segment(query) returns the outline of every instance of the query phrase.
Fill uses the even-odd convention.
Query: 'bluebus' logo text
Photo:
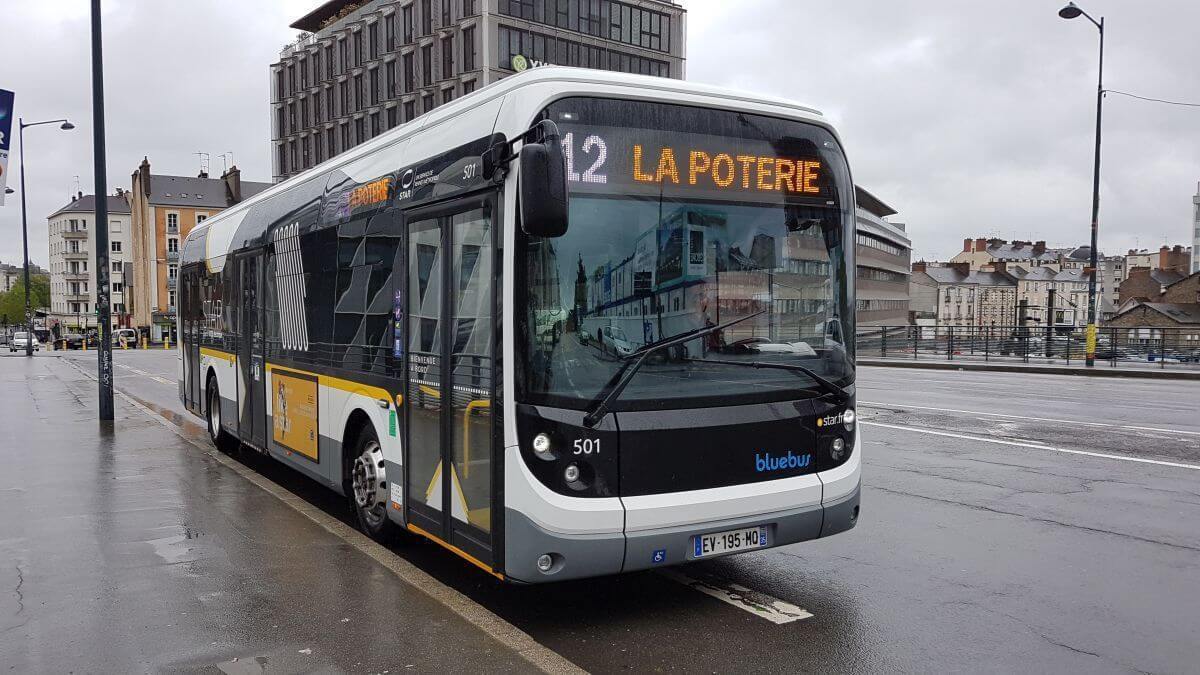
[[[795,455],[789,450],[786,455],[773,457],[768,453],[761,454],[756,453],[755,462],[755,466],[756,472],[780,471],[779,470],[802,468],[809,466],[811,462],[811,454]]]

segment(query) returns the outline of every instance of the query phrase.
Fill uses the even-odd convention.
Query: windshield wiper
[[[828,395],[834,398],[837,403],[842,404],[848,403],[851,395],[843,388],[819,375],[812,370],[803,365],[755,361],[751,362],[711,359],[691,359],[692,362],[711,363],[768,369],[774,369],[785,370],[808,376]]]
[[[609,406],[618,398],[649,355],[663,349],[709,335],[763,314],[766,310],[761,311],[722,324],[704,327],[685,332],[672,337],[654,342],[630,354],[622,365],[592,400],[583,419],[583,425],[592,429],[607,414]]]

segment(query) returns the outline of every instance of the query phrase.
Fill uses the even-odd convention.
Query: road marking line
[[[901,404],[893,404],[877,402],[859,401],[859,404],[871,407],[906,408],[917,410],[925,410],[945,412],[952,412],[1024,420],[1074,424],[1085,426],[1095,426],[1160,432],[1200,436],[1200,432],[1150,427],[1059,419],[987,412]]]
[[[1200,465],[1189,464],[1087,451],[1064,448],[1024,441],[1015,441],[975,436],[963,434],[875,422],[859,421],[863,425],[872,426],[960,439],[1050,451],[1101,458],[1165,466],[1196,470],[1200,470]]]
[[[804,619],[810,618],[814,615],[799,607],[768,595],[731,582],[710,578],[700,579],[691,577],[678,570],[660,570],[661,575],[751,614],[767,620],[777,625],[781,625]]]
[[[177,383],[167,379],[157,376],[151,375],[149,378],[163,384],[172,385],[177,384]]]
[[[113,392],[131,405],[169,429],[190,445],[271,495],[391,571],[399,579],[425,594],[524,659],[537,669],[546,673],[583,674],[587,672],[556,652],[538,642],[530,635],[455,589],[442,583],[407,560],[267,478],[211,447],[206,447],[189,437],[184,429],[151,409],[136,398],[115,387]],[[97,378],[72,362],[73,367],[93,382]]]

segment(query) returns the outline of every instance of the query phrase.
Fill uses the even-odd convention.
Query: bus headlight
[[[535,453],[540,459],[550,460],[554,459],[552,452],[552,443],[548,434],[544,433],[540,433],[533,438],[532,446]]]
[[[845,454],[845,442],[843,438],[839,437],[835,437],[832,441],[830,447],[830,456],[836,461],[841,460]]]
[[[853,431],[856,419],[856,413],[854,409],[848,408],[843,414],[843,422],[846,430]]]
[[[581,474],[579,466],[574,463],[567,465],[564,471],[564,480],[569,484],[576,483],[579,479]]]

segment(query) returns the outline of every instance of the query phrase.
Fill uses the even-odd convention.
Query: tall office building
[[[1194,211],[1193,216],[1193,241],[1191,259],[1191,273],[1200,272],[1200,182],[1197,183],[1197,193],[1193,198]]]
[[[303,32],[297,41],[284,47],[277,63],[271,65],[274,181],[283,180],[458,97],[518,71],[549,64],[587,67],[683,79],[685,66],[686,12],[679,4],[665,0],[329,0],[291,25]]]

